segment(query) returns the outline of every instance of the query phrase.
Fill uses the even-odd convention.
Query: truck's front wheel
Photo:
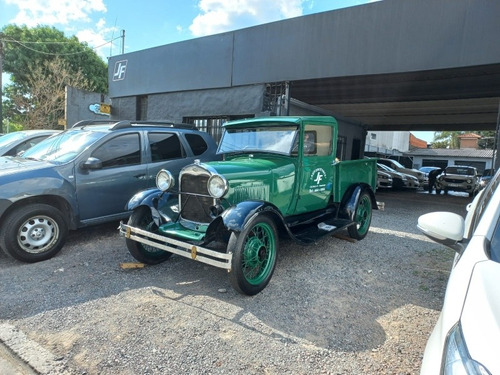
[[[359,240],[363,239],[367,234],[371,223],[372,213],[372,205],[371,201],[370,196],[367,192],[363,192],[360,196],[356,206],[354,217],[355,224],[348,227],[348,232],[350,237]]]
[[[68,232],[68,228],[62,213],[56,208],[52,206],[44,204],[32,204],[30,205],[18,208],[6,217],[0,231],[0,243],[5,251],[15,259],[25,262],[32,263],[49,259],[58,253],[62,248],[66,240]]]
[[[150,265],[158,264],[168,259],[171,255],[171,253],[152,246],[146,245],[130,239],[126,239],[126,245],[131,255],[140,262]],[[143,206],[134,210],[128,221],[128,225],[149,231],[154,233],[158,233],[158,228],[153,219],[151,211],[149,207]]]
[[[230,281],[234,289],[243,294],[250,295],[255,295],[264,289],[270,281],[276,265],[278,242],[277,230],[273,221],[267,216],[259,215],[252,219],[239,234],[233,233],[228,244],[230,251],[233,251],[231,270],[229,274]]]

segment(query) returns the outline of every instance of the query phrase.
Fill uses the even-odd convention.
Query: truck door
[[[301,153],[301,172],[299,194],[299,198],[296,208],[296,213],[308,212],[321,209],[326,207],[331,195],[333,179],[333,172],[332,163],[334,159],[333,155],[333,138],[334,127],[326,125],[305,125],[301,134],[302,142]]]

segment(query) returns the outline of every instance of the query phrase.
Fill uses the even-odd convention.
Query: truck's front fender
[[[151,188],[139,192],[134,195],[127,203],[125,207],[127,211],[131,211],[140,206],[146,205],[147,206],[154,207],[154,202],[158,202],[164,199],[162,196],[162,191],[156,188]],[[168,196],[170,194],[163,194]]]
[[[231,232],[238,232],[242,231],[248,221],[255,215],[265,213],[271,215],[278,227],[284,226],[284,220],[278,208],[269,202],[261,201],[244,201],[230,207],[212,221],[207,229],[205,242],[209,242],[212,240],[217,238],[227,240]]]
[[[342,199],[339,216],[352,220],[355,218],[356,208],[362,193],[366,192],[369,194],[373,209],[378,209],[377,202],[373,191],[369,184],[361,183],[350,186],[345,193]]]
[[[178,194],[163,192],[156,188],[149,188],[151,189],[144,190],[137,193],[128,201],[126,208],[128,211],[132,211],[140,207],[145,206],[149,207],[153,211],[153,216],[158,225],[164,222],[170,221],[174,221],[178,215]]]

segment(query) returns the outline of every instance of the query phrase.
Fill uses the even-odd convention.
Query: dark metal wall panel
[[[231,87],[232,48],[233,38],[233,33],[226,33],[167,45],[113,57],[109,61],[109,70],[108,74],[109,86],[109,96],[118,97],[177,91],[223,87]]]
[[[111,98],[135,95],[226,87],[269,82],[301,80],[332,77],[358,76],[393,73],[401,73],[493,64],[500,62],[500,49],[497,44],[500,33],[500,1],[492,0],[385,0],[379,2],[285,20],[231,32],[186,41],[113,57],[109,61],[109,89]]]
[[[500,59],[498,40],[500,33],[500,2],[485,0],[404,0],[386,0],[380,2],[307,16],[263,25],[235,32],[233,83],[237,85],[259,81],[299,80],[324,77],[356,76],[370,74],[395,73],[497,63]]]

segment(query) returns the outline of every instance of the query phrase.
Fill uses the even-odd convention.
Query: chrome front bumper
[[[119,228],[120,234],[128,239],[172,253],[186,258],[190,258],[194,260],[220,268],[231,270],[232,256],[232,252],[224,253],[216,251],[184,242],[160,235],[135,227],[130,226],[121,222]]]

